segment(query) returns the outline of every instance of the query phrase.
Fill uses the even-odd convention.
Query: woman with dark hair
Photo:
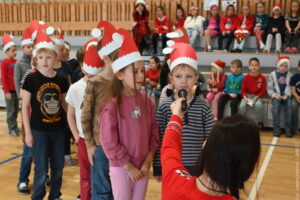
[[[219,122],[212,130],[203,148],[201,156],[199,158],[197,166],[200,177],[191,176],[189,172],[184,168],[181,161],[182,139],[182,128],[183,124],[182,119],[184,116],[181,109],[183,98],[171,103],[171,109],[173,114],[166,129],[162,146],[162,158],[161,156],[163,174],[162,183],[162,200],[171,200],[178,199],[182,200],[211,199],[227,200],[240,199],[239,190],[244,188],[244,182],[248,180],[257,165],[261,149],[260,144],[259,129],[255,122],[241,115],[234,115]]]
[[[133,17],[134,23],[132,24],[133,28],[132,31],[134,39],[135,42],[139,49],[140,53],[142,53],[144,49],[150,43],[149,39],[150,35],[150,29],[148,23],[149,17],[149,13],[147,9],[146,8],[146,2],[143,0],[137,0],[135,4],[135,10],[133,13]]]

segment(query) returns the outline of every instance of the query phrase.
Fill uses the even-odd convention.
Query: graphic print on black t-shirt
[[[61,88],[55,83],[51,82],[43,84],[39,89],[38,89],[36,97],[38,102],[40,102],[40,106],[41,112],[44,116],[42,120],[45,123],[51,123],[56,122],[61,120],[61,115],[60,117],[61,111],[61,94],[62,96]]]

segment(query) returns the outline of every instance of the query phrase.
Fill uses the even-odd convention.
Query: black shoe
[[[21,182],[23,183],[19,183],[17,187],[19,193],[22,194],[29,194],[30,192],[28,185],[28,183],[26,182]]]
[[[273,137],[280,137],[280,131],[274,131],[273,135],[275,136]]]
[[[242,51],[243,50],[239,49],[234,50],[237,52],[235,53],[242,53]]]
[[[237,49],[233,49],[229,52],[234,53],[238,52],[237,51]]]
[[[80,196],[79,194],[76,198],[76,200],[81,200]]]

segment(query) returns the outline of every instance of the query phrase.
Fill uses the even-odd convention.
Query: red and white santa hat
[[[190,44],[184,43],[175,43],[174,41],[170,40],[167,43],[167,45],[169,46],[162,50],[164,54],[170,54],[168,62],[170,70],[171,71],[178,65],[182,64],[186,64],[190,66],[196,70],[197,72],[197,65],[198,65],[197,61],[197,57],[196,53],[194,49]]]
[[[95,44],[95,39],[91,39],[93,40],[89,40],[84,46],[85,46],[85,53],[84,57],[83,66],[84,71],[91,75],[96,75],[101,72],[104,67],[104,64],[100,58],[98,54],[97,47],[97,41]]]
[[[97,28],[93,29],[91,33],[94,38],[98,38],[101,39],[101,46],[98,52],[98,53],[100,56],[102,60],[105,55],[108,55],[121,47],[122,43],[120,42],[121,40],[121,35],[118,33],[117,32],[114,26],[110,23],[106,21],[101,21],[97,26]]]
[[[273,8],[273,12],[275,9],[279,9],[281,11],[282,6],[281,5],[280,3],[276,3]]]
[[[34,20],[30,22],[29,27],[28,27],[30,31],[28,32],[31,32],[31,37],[33,41],[36,39],[38,30],[41,29],[45,30],[48,35],[50,35],[54,33],[54,28],[52,27],[48,27],[45,23],[44,21]]]
[[[92,38],[94,39],[91,39],[84,44],[84,50],[87,51],[89,47],[94,45],[97,46],[99,41],[97,38]]]
[[[288,70],[289,70],[291,66],[291,62],[289,57],[278,57],[277,64],[277,68],[279,68],[281,64],[286,63],[288,64]]]
[[[37,32],[36,41],[35,49],[33,51],[33,56],[36,56],[37,50],[42,48],[46,48],[54,50],[56,53],[58,50],[56,46],[51,39],[46,33],[44,29],[41,27],[40,27]]]
[[[182,28],[178,29],[173,32],[167,33],[166,36],[167,37],[171,39],[176,43],[181,43],[179,42],[190,44],[189,38],[187,32],[185,28]]]
[[[64,38],[64,30],[63,32],[62,27],[60,27],[57,29],[58,33],[57,38],[53,39],[54,43],[57,45],[64,45],[64,41],[65,43]]]
[[[4,52],[10,48],[10,47],[15,46],[15,44],[13,40],[12,41],[13,36],[6,33],[5,33],[2,38],[3,50]]]
[[[115,73],[125,67],[137,61],[143,61],[142,57],[134,41],[134,40],[128,31],[124,29],[119,29],[118,32],[121,36],[121,47],[118,53],[118,58],[112,63],[112,67],[114,72]]]
[[[144,0],[136,0],[135,5],[142,4],[147,7],[146,1]]]
[[[219,72],[223,72],[225,67],[226,63],[220,60],[218,60],[214,61],[211,65],[211,66],[216,68]]]
[[[22,38],[21,41],[21,47],[22,47],[29,44],[33,44],[33,41],[31,35],[32,35],[31,31],[29,27],[27,27],[23,32]]]

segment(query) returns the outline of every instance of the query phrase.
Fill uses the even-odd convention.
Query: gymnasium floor
[[[256,171],[247,183],[245,192],[241,191],[243,199],[280,200],[300,200],[300,135],[295,136],[292,138],[286,138],[283,134],[278,140],[272,137],[272,131],[261,132],[262,152],[259,165]],[[30,195],[20,195],[17,191],[16,185],[18,180],[19,168],[21,158],[20,155],[22,152],[22,144],[21,137],[15,137],[9,136],[5,119],[6,119],[6,111],[0,108],[0,194],[0,200],[26,200],[30,199]],[[62,191],[63,195],[62,196],[63,200],[74,200],[79,193],[79,166],[65,166],[64,171]],[[160,187],[162,186],[151,177],[146,198],[148,200],[160,200]],[[72,157],[76,159],[76,146],[72,144]],[[32,185],[33,176],[32,172],[30,178]],[[18,121],[20,122],[20,117]]]

